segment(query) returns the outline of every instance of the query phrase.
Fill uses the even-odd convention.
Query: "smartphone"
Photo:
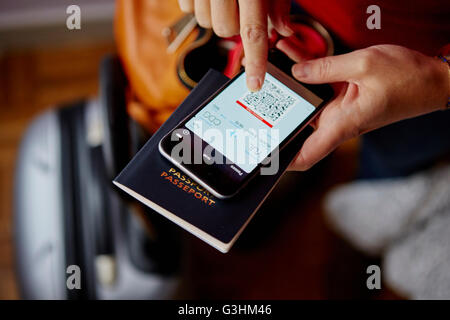
[[[264,83],[261,90],[257,92],[250,92],[246,85],[245,71],[242,71],[196,109],[161,140],[159,144],[160,153],[215,196],[222,199],[229,198],[236,194],[254,177],[259,174],[264,166],[269,166],[275,157],[297,134],[309,124],[333,96],[333,91],[329,85],[309,85],[300,83],[269,61]]]

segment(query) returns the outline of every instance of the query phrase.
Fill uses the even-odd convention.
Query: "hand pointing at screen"
[[[298,63],[292,69],[293,76],[302,82],[309,83],[334,83],[336,96],[315,120],[313,124],[315,131],[305,142],[290,169],[306,170],[323,158],[346,140],[397,121],[417,116],[444,108],[448,105],[450,90],[450,75],[448,65],[437,59],[407,48],[393,45],[379,45],[359,50],[346,54],[307,61],[303,61],[300,51],[285,39],[277,42],[277,47]],[[242,38],[246,60],[247,86],[254,91],[261,88],[266,70],[268,45],[267,24],[269,16],[277,32],[284,36],[289,36],[293,33],[289,26],[289,16],[290,0],[179,0],[182,11],[194,12],[200,25],[204,27],[212,27],[217,34],[224,37],[240,34]]]
[[[233,0],[179,0],[180,8],[185,12],[195,12],[196,17],[200,26],[207,28],[212,28],[217,35],[221,37],[228,37],[240,34],[242,39],[246,60],[247,87],[254,92],[260,89],[264,81],[267,63],[268,41],[268,18],[270,17],[272,23],[277,32],[284,36],[290,36],[293,32],[289,26],[289,22],[290,0],[241,0],[237,1]]]

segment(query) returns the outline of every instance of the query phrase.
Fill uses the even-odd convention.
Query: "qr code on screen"
[[[242,98],[243,102],[268,121],[274,123],[281,119],[298,100],[270,81],[266,79],[260,91],[256,92],[250,92]]]

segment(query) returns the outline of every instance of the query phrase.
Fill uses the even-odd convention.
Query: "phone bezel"
[[[177,167],[188,174],[198,183],[205,188],[215,196],[221,199],[230,198],[240,191],[248,182],[260,172],[261,167],[268,164],[263,161],[256,166],[242,181],[238,182],[225,172],[223,168],[224,164],[207,164],[203,162],[202,164],[187,164],[177,161],[170,156],[173,147],[180,142],[171,140],[172,132],[177,129],[184,129],[185,123],[210,102],[242,74],[244,69],[240,73],[226,83],[210,97],[196,108],[189,115],[179,122],[175,128],[173,129],[160,140],[159,147],[160,153]],[[333,91],[329,85],[310,85],[302,83],[289,76],[288,74],[269,62],[267,72],[302,97],[309,101],[305,96],[311,93],[323,101],[317,105],[315,110],[301,123],[292,131],[292,133],[281,142],[278,149],[280,151],[302,131],[317,115],[329,101],[333,95]],[[203,141],[202,150],[209,144]],[[266,160],[275,156],[279,156],[279,151],[278,154],[268,156]],[[189,130],[191,135],[196,136],[193,132]],[[193,143],[191,143],[191,150],[193,150]],[[308,89],[310,92],[303,90]]]

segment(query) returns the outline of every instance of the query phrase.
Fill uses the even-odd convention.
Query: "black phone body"
[[[244,70],[232,79],[182,121],[159,142],[160,153],[214,195],[222,199],[229,198],[236,194],[255,176],[260,173],[263,166],[269,166],[271,162],[288,143],[311,122],[333,96],[333,91],[329,85],[307,85],[299,82],[269,62],[265,79],[262,89],[254,93],[247,90]]]

